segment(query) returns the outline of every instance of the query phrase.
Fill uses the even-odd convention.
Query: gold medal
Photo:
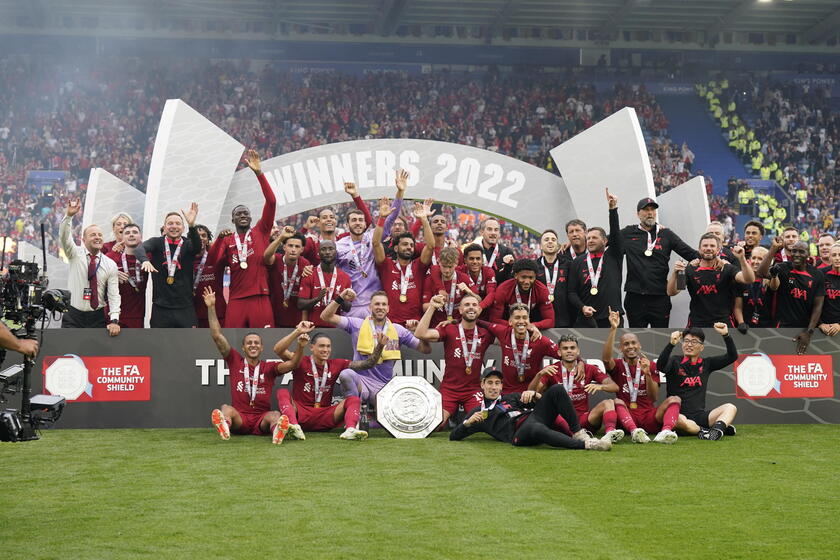
[[[240,268],[243,269],[243,270],[248,268],[248,266],[247,262],[243,261],[240,261]]]
[[[289,301],[285,300],[283,302],[283,307],[288,307],[288,302]]]
[[[549,301],[552,302],[554,301],[554,296],[555,295],[551,294],[549,296]]]
[[[454,321],[454,317],[452,315],[448,315],[450,316],[447,316],[447,321],[452,322]]]
[[[466,366],[465,369],[465,373],[468,375],[472,374],[471,373],[471,366]]]
[[[520,382],[524,382],[524,375],[519,375],[518,377],[518,381]]]
[[[638,406],[636,402],[631,402],[630,404],[630,408],[632,409],[636,409]]]
[[[399,301],[404,303],[405,302],[407,301],[407,295],[403,294],[402,293],[399,297]]]
[[[649,257],[652,256],[653,252],[651,249],[646,249],[648,250],[645,250],[644,254]]]
[[[249,406],[253,407],[254,405],[254,401],[252,400],[251,399]]]
[[[167,284],[172,285],[174,282],[174,277],[172,276],[168,276],[166,280]]]
[[[317,401],[314,405],[313,404],[314,408],[321,408],[321,404],[318,402]]]
[[[593,295],[593,296],[598,294],[598,288],[596,287],[592,287],[590,290],[590,294]]]
[[[481,412],[483,419],[487,419],[489,415],[489,411],[487,410],[482,410]]]

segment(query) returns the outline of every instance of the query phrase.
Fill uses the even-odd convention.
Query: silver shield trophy
[[[396,438],[404,439],[413,438],[424,438],[436,428],[443,420],[442,401],[441,395],[433,385],[421,377],[399,376],[390,380],[378,393],[376,397],[377,422]]]

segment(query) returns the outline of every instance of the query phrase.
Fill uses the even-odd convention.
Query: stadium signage
[[[830,398],[834,396],[832,355],[769,355],[758,353],[749,355],[741,355],[735,364],[736,394],[739,398],[796,398],[803,397],[816,398],[825,397]]]
[[[328,144],[285,154],[262,162],[262,170],[277,197],[278,215],[289,215],[306,212],[320,207],[345,201],[344,182],[354,182],[365,199],[394,196],[394,179],[396,170],[403,168],[409,172],[407,198],[423,200],[427,198],[496,215],[538,232],[576,216],[567,188],[559,177],[526,162],[488,150],[446,142],[410,139],[371,139]],[[228,191],[220,220],[227,223],[230,210],[243,201],[259,200],[261,196],[251,172],[246,169],[236,173]]]
[[[69,354],[62,356],[49,356],[44,359],[44,390],[49,394],[64,396],[69,401],[79,402],[92,401],[149,401],[151,392],[151,358],[147,356],[80,356]]]

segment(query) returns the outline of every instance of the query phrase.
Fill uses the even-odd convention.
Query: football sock
[[[678,419],[680,411],[680,403],[671,403],[666,409],[663,416],[662,427],[663,430],[669,430],[673,431],[675,425]]]
[[[344,424],[345,428],[355,428],[360,418],[360,410],[361,402],[358,396],[353,396],[345,399],[345,407]]]
[[[291,397],[289,391],[285,389],[277,389],[276,395],[279,407],[279,410],[282,414],[287,416],[290,424],[298,424],[294,407],[291,401]]]
[[[570,435],[572,435],[571,429],[568,423],[565,418],[561,415],[557,415],[554,422],[554,429],[563,433]]]
[[[606,433],[616,428],[617,419],[617,415],[615,410],[606,410],[603,415],[604,427]]]
[[[631,432],[638,428],[630,413],[627,407],[623,404],[616,404],[616,409],[615,411],[619,421],[624,428]]]

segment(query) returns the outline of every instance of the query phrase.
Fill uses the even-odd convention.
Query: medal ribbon
[[[575,377],[575,370],[567,370],[561,362],[561,374],[563,385],[567,393],[571,394],[574,387]]]
[[[177,268],[180,268],[179,258],[183,243],[183,238],[178,237],[177,246],[174,256],[170,253],[169,240],[164,237],[164,250],[167,267],[167,277],[174,277]]]
[[[298,261],[296,261],[292,274],[291,281],[288,277],[288,266],[284,261],[282,286],[283,292],[283,300],[288,301],[292,293],[294,288],[300,281],[300,276],[298,272]]]
[[[355,264],[357,268],[360,273],[364,272],[363,269],[359,251],[356,248],[356,243],[351,241],[350,244],[350,251],[352,255]]]
[[[455,301],[455,297],[457,285],[456,286],[457,275],[453,273],[450,290],[449,297],[446,304],[446,309],[447,317],[453,317],[454,307]]]
[[[528,356],[528,352],[530,340],[530,334],[526,330],[525,340],[521,354],[517,352],[516,341],[513,328],[511,331],[511,346],[518,377],[522,378],[527,364],[526,361]]]
[[[208,254],[207,249],[202,256],[201,260],[196,268],[194,282],[193,287],[193,291],[195,291],[200,281],[201,276],[205,267]]]
[[[501,399],[501,395],[487,405],[485,405],[485,398],[481,398],[481,412],[487,411],[488,413],[500,403]]]
[[[412,276],[412,265],[410,262],[406,269],[404,273],[402,267],[397,259],[396,264],[397,268],[400,274],[400,296],[406,296],[408,287]]]
[[[554,294],[558,274],[559,266],[559,259],[556,259],[553,266],[553,272],[550,276],[549,269],[544,259],[544,269],[546,281],[546,284],[548,288],[549,294]]]
[[[622,360],[625,366],[625,376],[627,380],[631,401],[634,404],[637,400],[641,378],[641,368],[639,363],[637,360],[635,374],[631,371],[629,363],[624,360]]]
[[[646,230],[640,226],[636,226],[641,230],[646,233],[647,237],[647,250],[652,252],[656,244],[656,243],[660,241],[658,234],[659,233],[658,224],[654,225],[654,234],[652,235],[650,231]]]
[[[312,371],[314,382],[315,400],[315,404],[320,404],[321,399],[329,376],[328,361],[325,361],[321,378],[318,377],[318,369],[314,357],[310,356]]]
[[[333,298],[335,290],[337,278],[337,270],[334,270],[332,276],[330,285],[325,296],[326,300],[322,299],[322,302],[325,302],[324,305],[327,305]],[[321,287],[326,287],[326,284],[323,272],[322,265],[319,265],[318,269],[318,274]]]
[[[136,288],[142,280],[140,268],[135,261],[134,273],[133,277],[132,277],[127,260],[126,252],[122,252],[121,255],[122,266],[124,271],[129,277],[128,281],[132,287]]]
[[[473,329],[473,337],[471,349],[468,352],[465,332],[460,322],[458,326],[462,350],[466,367],[471,367],[473,361],[478,357],[476,352],[478,345],[479,338],[477,325]]]
[[[256,366],[253,373],[253,379],[250,375],[250,369],[246,361],[244,366],[245,388],[246,391],[249,395],[250,399],[250,403],[252,406],[256,398],[258,383],[260,366],[259,362]]]
[[[485,260],[485,265],[493,269],[494,264],[499,252],[499,247],[497,243],[494,249],[489,260],[489,262],[483,252],[484,262]]]
[[[597,271],[593,269],[591,253],[587,251],[586,262],[590,278],[590,283],[593,288],[597,288],[600,277],[605,259],[605,255],[607,248],[605,248],[600,259],[597,269]]]
[[[515,294],[516,298],[518,304],[522,304],[522,299],[520,295],[519,287],[517,285],[514,289]],[[527,306],[529,310],[530,311],[532,307],[531,302],[531,296],[533,292],[532,288],[528,293],[528,297]]]
[[[249,228],[246,233],[244,237],[244,241],[240,241],[238,233],[234,233],[234,238],[236,246],[239,262],[242,263],[247,261],[249,246],[251,242],[251,229]]]

